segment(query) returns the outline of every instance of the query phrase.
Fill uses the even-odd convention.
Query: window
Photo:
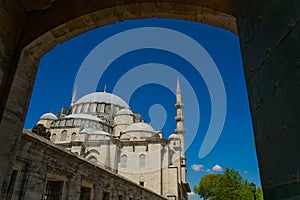
[[[139,157],[139,166],[140,168],[144,168],[145,166],[145,155],[143,154],[142,153]]]
[[[76,119],[74,122],[74,123],[75,126],[79,126],[81,124],[81,120],[80,119]]]
[[[122,168],[126,168],[127,166],[127,156],[126,155],[122,155],[121,160],[121,166]]]
[[[96,128],[99,130],[101,130],[100,127],[100,123],[97,123],[96,127],[97,126]]]
[[[74,106],[72,109],[72,114],[76,114],[75,113],[77,106]]]
[[[144,181],[140,181],[139,184],[142,186],[144,186]]]
[[[61,136],[61,140],[59,141],[66,141],[67,133],[67,132],[65,129],[63,132],[62,130]]]
[[[83,113],[87,113],[89,109],[89,104],[87,103],[88,104],[84,104],[82,110]]]
[[[106,200],[110,200],[110,193],[105,191],[103,193],[103,198],[101,199]]]
[[[77,112],[75,113],[81,113],[82,108],[83,104],[81,104],[77,106]]]
[[[90,121],[89,123],[89,127],[94,128],[96,128],[96,122],[94,121]]]
[[[100,103],[102,104],[97,104],[97,112],[104,113],[105,105],[106,104]]]
[[[116,106],[114,108],[116,114],[119,110],[120,110],[118,106]]]
[[[46,191],[44,199],[51,199],[49,200],[61,199],[62,195],[63,185],[63,181],[52,180],[48,180],[47,182]]]
[[[76,139],[76,133],[74,132],[73,134],[72,132],[71,141],[75,141]]]
[[[73,123],[74,119],[68,119],[66,123],[66,126],[73,126]]]
[[[92,189],[88,187],[81,187],[80,200],[90,200],[91,199],[91,195]]]
[[[106,104],[105,107],[105,113],[110,113],[111,111],[111,105],[110,104]]]
[[[55,122],[54,126],[57,127],[59,126],[59,122],[61,121],[58,120],[56,121]]]
[[[61,120],[59,125],[61,126],[65,126],[66,120]]]
[[[93,113],[97,112],[96,111],[97,104],[93,103],[90,105],[89,112]]]
[[[133,152],[135,152],[135,146],[133,146]]]
[[[53,133],[50,140],[51,142],[55,142],[56,140],[56,135],[57,134]]]
[[[108,132],[108,128],[109,127],[105,126],[103,127],[103,131]]]

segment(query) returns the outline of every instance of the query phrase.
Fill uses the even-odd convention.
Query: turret
[[[75,104],[76,100],[76,88],[77,90],[76,86],[73,92],[71,103],[71,107],[72,106]]]

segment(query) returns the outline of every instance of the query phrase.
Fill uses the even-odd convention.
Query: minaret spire
[[[181,95],[181,90],[180,85],[179,76],[177,76],[177,86],[176,91],[177,95],[179,92]]]
[[[77,86],[75,86],[73,93],[71,102],[71,106],[73,106],[76,101],[76,94]]]
[[[176,123],[176,127],[175,132],[177,136],[180,140],[181,145],[180,156],[180,161],[179,159],[180,167],[180,178],[182,182],[186,183],[186,163],[185,144],[185,133],[186,131],[184,127],[184,117],[182,113],[182,111],[184,107],[184,105],[182,101],[182,97],[180,85],[179,77],[177,77],[176,100],[176,105],[175,103],[176,113],[177,113],[175,117]]]
[[[183,122],[184,122],[184,116],[182,115],[182,111],[184,107],[184,104],[182,102],[182,97],[180,85],[179,77],[177,77],[177,81],[176,96],[176,102],[175,106],[177,113],[176,118],[175,116],[176,123],[176,127],[175,132],[176,134],[180,134],[184,135],[185,134],[185,130]]]

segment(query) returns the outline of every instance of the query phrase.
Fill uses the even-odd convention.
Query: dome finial
[[[106,83],[104,86],[104,93],[106,93]]]

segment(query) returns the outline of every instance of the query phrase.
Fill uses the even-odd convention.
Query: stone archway
[[[298,161],[294,159],[300,152],[297,141],[298,137],[300,113],[299,84],[299,58],[296,54],[300,28],[298,24],[299,3],[295,0],[287,3],[282,0],[275,0],[266,2],[234,0],[227,1],[223,0],[194,0],[184,1],[176,0],[98,1],[92,1],[80,0],[76,1],[34,0],[10,1],[3,1],[0,6],[0,78],[1,82],[0,91],[1,95],[0,114],[0,144],[1,148],[0,157],[0,180],[2,195],[7,186],[23,124],[26,114],[40,58],[56,45],[84,32],[95,28],[127,19],[138,19],[154,17],[184,19],[204,23],[237,33],[236,20],[239,34],[252,115],[255,133],[257,151],[261,173],[261,179],[266,199],[286,199],[300,195],[299,173],[300,169]]]

